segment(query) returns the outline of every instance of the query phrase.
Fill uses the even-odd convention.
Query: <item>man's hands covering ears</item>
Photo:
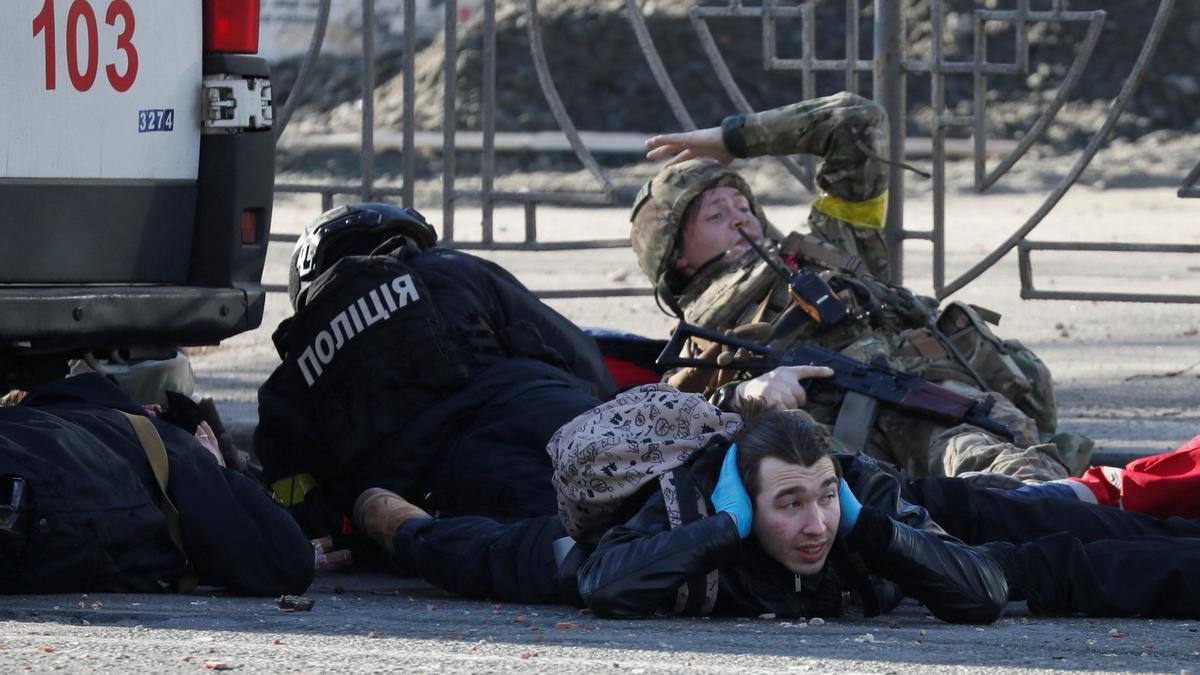
[[[840,509],[839,534],[845,536],[851,536],[862,506],[849,487],[844,478],[839,480],[839,490],[838,494]]]
[[[740,538],[745,539],[750,533],[753,514],[751,499],[742,481],[737,468],[737,444],[733,442],[727,450],[712,497],[712,502],[718,513],[723,512],[733,516]]]

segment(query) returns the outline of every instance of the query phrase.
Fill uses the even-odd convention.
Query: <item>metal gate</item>
[[[1141,51],[1103,121],[1075,163],[1029,219],[1015,228],[1007,239],[957,278],[946,280],[945,262],[946,134],[952,128],[969,128],[974,142],[974,190],[984,193],[1038,141],[1068,99],[1097,47],[1107,14],[1102,10],[1068,10],[1066,0],[1047,0],[1045,10],[1034,10],[1030,0],[1013,0],[1011,9],[977,9],[972,12],[974,50],[972,60],[947,60],[942,53],[946,16],[945,0],[928,0],[933,48],[928,60],[907,58],[904,3],[899,0],[846,0],[845,57],[831,60],[817,57],[816,0],[764,0],[752,6],[729,0],[724,5],[696,4],[689,9],[689,20],[719,82],[740,112],[753,112],[721,55],[709,26],[712,21],[749,18],[760,21],[763,60],[766,70],[797,71],[804,98],[820,95],[816,90],[817,72],[841,73],[845,90],[860,93],[864,75],[870,75],[874,98],[889,111],[889,160],[904,161],[908,76],[930,78],[933,219],[931,231],[904,228],[904,172],[891,171],[886,233],[894,277],[902,283],[904,242],[912,238],[932,242],[934,293],[941,299],[965,287],[1013,249],[1018,249],[1022,298],[1114,300],[1149,302],[1200,302],[1200,296],[1045,291],[1033,287],[1032,250],[1198,253],[1200,245],[1030,241],[1027,237],[1075,183],[1109,136],[1145,75],[1174,8],[1175,0],[1161,0]],[[576,157],[592,176],[596,189],[588,192],[507,192],[495,189],[496,33],[496,0],[484,0],[481,101],[482,164],[479,189],[464,189],[456,184],[456,134],[458,0],[444,0],[444,105],[442,123],[442,244],[464,249],[537,251],[629,247],[628,239],[550,242],[538,239],[537,209],[540,205],[617,206],[613,182],[588,148],[562,102],[546,61],[537,0],[511,0],[524,3],[530,52],[544,98]],[[1029,74],[1031,26],[1041,22],[1075,22],[1086,26],[1086,34],[1058,91],[1022,140],[994,167],[987,166],[986,93],[990,76]],[[403,182],[399,188],[376,185],[374,159],[375,28],[364,20],[363,41],[361,180],[339,185],[276,184],[278,192],[320,194],[323,209],[333,205],[335,196],[354,196],[364,200],[391,199],[412,206],[416,166],[414,114],[416,31],[405,30],[403,71],[404,123],[402,152]],[[650,34],[638,0],[625,0],[626,14],[651,72],[682,129],[696,129]],[[320,0],[313,37],[288,100],[277,115],[276,134],[282,133],[296,107],[320,51],[329,16],[330,0]],[[492,221],[494,208],[500,204],[524,207],[524,239],[518,242],[495,242]],[[947,109],[945,79],[948,75],[973,77],[973,114],[956,116]],[[456,239],[455,211],[458,200],[475,199],[483,207],[480,240]],[[988,23],[1011,25],[1015,43],[1012,63],[988,61]],[[803,43],[799,59],[777,55],[777,22],[782,19],[800,20]],[[650,289],[611,288],[539,291],[541,297],[650,295]],[[868,58],[858,53],[865,6],[873,8],[873,54]],[[778,158],[802,185],[811,192],[811,166],[790,158]],[[1200,163],[1179,188],[1179,197],[1200,197]],[[401,0],[405,27],[416,24],[416,0]],[[375,0],[362,0],[363,17],[375,16]]]

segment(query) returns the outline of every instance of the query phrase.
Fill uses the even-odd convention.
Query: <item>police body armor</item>
[[[422,252],[404,246],[387,254],[345,257],[309,285],[295,316],[282,323],[273,338],[283,361],[260,391],[260,421],[255,443],[264,467],[264,479],[286,505],[300,503],[313,483],[320,484],[330,502],[348,511],[359,491],[370,486],[383,486],[417,500],[422,479],[442,449],[453,444],[471,422],[475,410],[491,404],[498,394],[513,395],[547,381],[561,382],[579,390],[607,396],[607,387],[592,374],[603,371],[603,362],[584,333],[548,342],[536,326],[552,314],[500,267],[465,253],[437,248]],[[518,293],[524,294],[514,307],[498,305]]]

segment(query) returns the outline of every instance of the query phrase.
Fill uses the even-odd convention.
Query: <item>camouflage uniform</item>
[[[900,370],[918,375],[976,397],[982,397],[977,374],[997,401],[990,416],[1017,432],[1017,443],[1009,443],[976,428],[963,425],[949,429],[926,419],[882,408],[863,450],[920,476],[994,472],[1034,481],[1066,477],[1067,469],[1059,447],[1071,449],[1067,443],[1040,443],[1054,433],[1056,410],[1048,369],[1018,342],[998,340],[986,325],[987,311],[955,302],[939,313],[936,302],[880,281],[890,277],[882,231],[886,207],[888,168],[877,153],[886,143],[885,112],[875,103],[847,92],[752,115],[728,117],[721,126],[726,147],[736,157],[806,153],[818,155],[816,181],[819,191],[808,220],[810,234],[792,233],[783,238],[768,222],[745,181],[733,171],[709,159],[693,160],[666,168],[641,189],[633,210],[631,237],[641,267],[663,295],[675,300],[685,319],[710,329],[758,332],[776,348],[815,343],[866,362],[879,356]],[[693,198],[716,186],[735,187],[747,197],[768,238],[783,241],[770,253],[793,267],[818,272],[847,306],[850,316],[834,325],[819,324],[791,301],[786,286],[752,250],[735,260],[706,266],[690,279],[673,278],[684,214]],[[727,403],[742,372],[684,369],[671,375],[671,382],[683,390],[702,391],[719,404]],[[809,410],[820,422],[833,423],[838,409],[810,400]],[[691,350],[716,355],[713,345],[693,344]]]

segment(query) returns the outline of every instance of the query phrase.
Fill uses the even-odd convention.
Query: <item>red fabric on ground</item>
[[[1200,436],[1197,436],[1176,451],[1137,459],[1126,465],[1119,478],[1120,489],[1110,481],[1112,467],[1092,467],[1078,479],[1094,493],[1101,504],[1123,507],[1127,511],[1146,513],[1158,517],[1179,516],[1192,519],[1200,518]]]
[[[1074,480],[1083,483],[1095,496],[1099,504],[1117,507],[1121,506],[1119,488],[1110,481],[1105,471],[1112,471],[1114,467],[1096,466],[1088,468],[1080,477],[1070,477],[1069,480]],[[1121,469],[1115,469],[1118,473]]]
[[[604,356],[604,361],[619,388],[623,389],[629,387],[643,384],[658,383],[662,377],[654,371],[635,364],[630,361],[611,356]]]

